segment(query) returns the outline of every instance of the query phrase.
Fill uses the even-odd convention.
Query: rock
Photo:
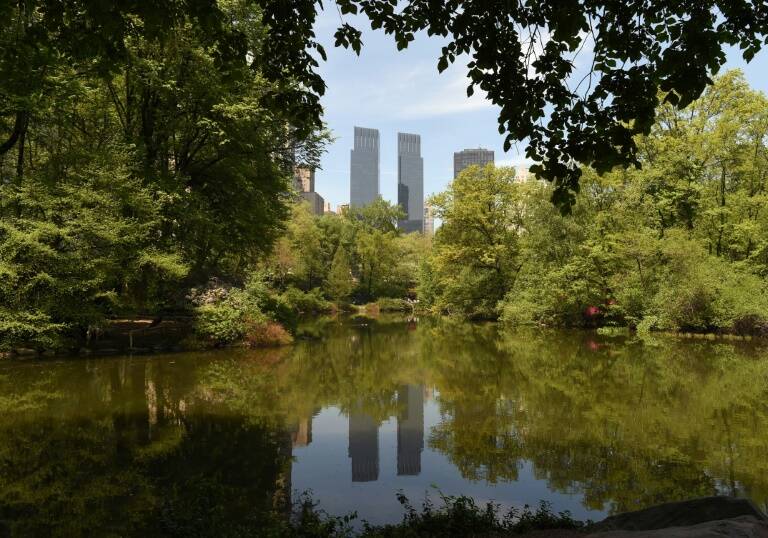
[[[686,501],[662,504],[634,512],[629,512],[609,517],[589,528],[589,532],[594,532],[614,530],[624,530],[631,531],[638,530],[647,531],[672,527],[688,527],[708,522],[737,518],[741,516],[750,516],[757,521],[768,522],[768,518],[759,511],[749,500],[729,497],[707,497]]]
[[[594,533],[589,534],[589,538],[726,538],[768,538],[768,522],[753,516],[740,516],[735,518],[710,521],[690,526],[677,526],[652,530],[639,530],[635,531],[619,530]]]

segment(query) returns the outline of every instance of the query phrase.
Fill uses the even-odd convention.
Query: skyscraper
[[[294,183],[294,187],[299,194],[301,198],[308,202],[314,215],[323,215],[325,204],[323,197],[315,191],[315,169],[305,166],[295,166],[293,179]]]
[[[424,198],[423,177],[423,159],[420,153],[420,136],[415,134],[398,133],[398,203],[406,214],[406,218],[397,225],[406,232],[421,232],[423,227]]]
[[[372,203],[379,195],[380,158],[379,153],[379,130],[373,129],[354,127],[354,147],[351,151],[350,170],[350,206],[359,207]]]
[[[482,148],[478,148],[476,149],[467,149],[454,153],[454,179],[466,168],[471,165],[478,165],[482,167],[494,163],[494,151]]]

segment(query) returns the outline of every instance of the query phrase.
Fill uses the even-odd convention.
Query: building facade
[[[405,219],[398,222],[398,227],[407,233],[412,232],[423,232],[424,192],[423,161],[421,156],[420,135],[403,133],[398,133],[398,202],[405,214]]]
[[[531,175],[527,167],[523,165],[515,166],[515,175],[514,180],[518,183],[524,183],[531,179]]]
[[[359,207],[370,204],[380,195],[380,176],[379,133],[377,129],[354,127],[354,145],[350,157],[350,206]]]
[[[323,215],[325,208],[325,202],[322,196],[315,192],[301,192],[301,198],[308,202],[312,211],[313,215]]]
[[[296,166],[294,169],[294,187],[298,193],[309,192],[315,192],[315,170],[312,168],[304,166]]]
[[[424,235],[430,236],[434,235],[434,212],[432,207],[428,204],[424,206],[424,218],[423,231]]]
[[[467,166],[476,165],[483,167],[489,164],[493,164],[495,159],[493,151],[482,148],[478,148],[476,149],[467,149],[454,153],[454,180]]]

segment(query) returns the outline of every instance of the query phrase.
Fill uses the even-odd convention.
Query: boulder
[[[667,503],[637,511],[624,513],[609,517],[602,521],[593,525],[588,529],[590,533],[613,530],[636,531],[647,531],[659,529],[667,529],[671,527],[689,527],[698,525],[703,523],[738,518],[745,516],[751,517],[756,522],[768,522],[768,518],[752,503],[746,499],[719,496],[695,499],[686,501]]]
[[[618,530],[593,533],[588,534],[589,538],[727,538],[768,538],[768,522],[752,516],[740,516],[735,518],[704,522],[696,525],[682,527],[678,526],[652,530]]]

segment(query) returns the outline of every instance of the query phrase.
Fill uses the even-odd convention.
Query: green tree
[[[485,168],[474,166],[467,168],[451,183],[446,191],[433,197],[431,202],[437,216],[443,222],[434,239],[433,252],[429,262],[437,291],[433,306],[439,311],[477,317],[495,317],[496,306],[513,285],[519,269],[519,233],[522,229],[524,209],[521,203],[521,187],[514,182],[514,170],[510,168],[497,168],[490,165]]]
[[[345,248],[341,247],[336,250],[327,281],[327,290],[330,297],[337,301],[343,301],[347,300],[353,291],[355,286],[352,276],[349,258]]]
[[[40,2],[24,2],[0,8],[0,252],[3,347],[28,343],[47,346],[61,334],[78,336],[110,314],[153,312],[183,307],[186,288],[218,275],[236,280],[265,255],[281,232],[288,210],[288,180],[293,160],[315,162],[327,136],[299,97],[312,91],[284,72],[276,77],[270,66],[273,58],[264,51],[271,46],[261,8],[238,1],[217,3],[189,1],[152,6],[120,6],[108,12],[74,1],[55,6]]]

